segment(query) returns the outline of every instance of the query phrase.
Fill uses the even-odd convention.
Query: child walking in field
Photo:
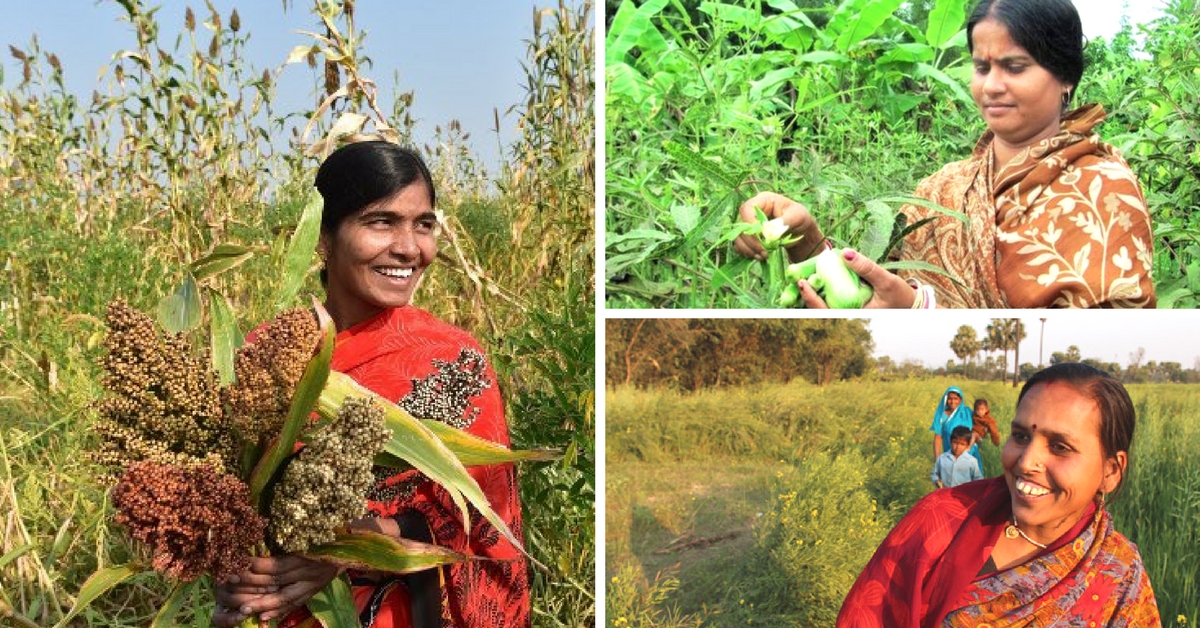
[[[950,487],[983,478],[978,461],[971,455],[965,455],[972,442],[972,429],[965,426],[956,426],[951,433],[951,450],[942,454],[936,461],[931,474],[931,479],[938,488]]]

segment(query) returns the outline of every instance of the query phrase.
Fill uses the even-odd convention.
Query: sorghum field
[[[609,388],[606,395],[606,615],[609,626],[831,626],[845,594],[883,536],[916,500],[931,490],[932,440],[928,427],[940,395],[950,384],[962,387],[968,400],[987,398],[1006,438],[1018,390],[1001,383],[942,378],[899,381],[841,381],[821,387],[796,379],[790,383],[703,390],[689,394],[629,387]],[[1111,507],[1118,529],[1138,545],[1156,593],[1165,626],[1195,624],[1200,610],[1200,456],[1194,445],[1200,441],[1200,386],[1184,384],[1135,384],[1128,387],[1136,406],[1138,422],[1128,483]],[[1001,473],[998,447],[982,445],[986,476]]]
[[[309,111],[277,111],[272,83],[280,69],[247,67],[241,54],[252,27],[200,3],[179,24],[163,25],[162,13],[137,0],[122,0],[103,7],[131,24],[125,54],[115,50],[103,86],[90,101],[67,94],[58,57],[32,42],[9,49],[21,71],[0,78],[0,626],[148,626],[170,588],[158,577],[138,576],[107,593],[69,622],[64,621],[89,573],[130,560],[131,548],[110,519],[110,503],[85,452],[93,448],[104,306],[116,296],[149,313],[166,297],[205,305],[193,334],[205,345],[211,303],[228,302],[241,334],[278,312],[320,294],[313,251],[288,252],[319,158],[304,149],[345,131],[379,132],[425,149],[448,221],[439,255],[417,297],[417,305],[472,332],[487,347],[499,374],[515,447],[559,447],[565,454],[560,461],[519,466],[527,548],[546,568],[532,572],[535,627],[594,625],[594,84],[594,15],[591,0],[569,0],[529,13],[531,25],[523,67],[525,96],[521,102],[488,104],[520,118],[521,137],[504,152],[499,172],[485,172],[454,120],[440,121],[436,137],[413,137],[408,107],[420,94],[407,93],[385,103],[373,88],[371,71],[391,72],[391,60],[365,62],[374,29],[384,36],[395,25],[354,24],[352,1],[284,3],[313,14],[311,29],[325,39],[296,33],[294,46],[312,46],[293,60],[313,66],[314,92],[329,105]],[[211,603],[205,592],[186,603],[175,619],[183,625],[207,626]],[[314,123],[311,135],[278,142],[274,135],[295,117]],[[280,285],[289,275],[305,278],[296,285]]]

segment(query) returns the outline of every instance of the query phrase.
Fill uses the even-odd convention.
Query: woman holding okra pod
[[[324,262],[325,305],[338,330],[332,366],[419,418],[439,420],[507,447],[509,436],[495,376],[478,343],[466,332],[442,322],[410,303],[424,270],[436,258],[438,223],[431,174],[417,153],[383,140],[349,144],[332,153],[319,169],[315,183],[324,200],[318,252]],[[400,577],[350,574],[363,627],[445,627],[524,626],[529,624],[529,592],[524,555],[473,510],[470,529],[464,529],[457,507],[443,488],[413,470],[396,474],[376,468],[377,484],[368,497],[368,515],[352,526],[434,544],[489,560],[476,560]],[[337,575],[337,568],[294,554],[253,559],[250,569],[218,586],[214,625],[231,626],[252,615],[266,620],[284,618],[282,626],[294,626],[309,618],[303,604]],[[493,508],[516,535],[522,534],[514,466],[507,464],[469,469]]]
[[[1068,109],[1083,73],[1083,38],[1079,14],[1070,0],[980,0],[967,22],[968,46],[975,67],[970,91],[988,128],[967,160],[949,164],[919,184],[916,195],[967,215],[967,222],[912,204],[903,208],[909,223],[933,219],[907,236],[896,254],[899,259],[927,262],[946,274],[914,269],[895,276],[852,250],[841,252],[848,266],[876,291],[865,307],[961,307],[986,308],[1085,307],[1154,307],[1155,297],[1151,276],[1152,242],[1147,206],[1136,178],[1117,150],[1092,131],[1107,115],[1098,103]],[[742,220],[754,221],[759,209],[767,218],[784,220],[790,236],[799,238],[788,250],[793,262],[808,258],[829,246],[815,220],[804,206],[774,192],[750,198],[739,210]],[[742,255],[761,258],[763,249],[753,236],[742,235],[734,245]],[[810,307],[826,306],[806,282],[799,282],[800,297]]]

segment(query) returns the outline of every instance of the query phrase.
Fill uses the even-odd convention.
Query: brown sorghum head
[[[321,335],[315,316],[311,310],[298,308],[283,312],[257,332],[254,341],[245,345],[238,351],[235,361],[235,382],[225,390],[225,397],[233,422],[247,439],[254,440],[264,436],[271,437],[277,433],[286,418],[295,389],[315,351]]]

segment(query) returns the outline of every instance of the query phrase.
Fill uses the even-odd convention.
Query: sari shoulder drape
[[[443,322],[427,312],[411,305],[390,310],[338,334],[331,368],[348,374],[360,384],[396,403],[417,418],[439,420],[507,447],[510,443],[503,403],[494,371],[478,342],[468,332]],[[472,507],[469,526],[464,526],[460,512],[444,488],[415,471],[398,473],[376,468],[378,483],[368,498],[368,511],[377,516],[392,516],[413,509],[427,520],[435,544],[483,558],[442,568],[443,626],[452,627],[528,626],[530,619],[528,576],[524,556]],[[468,468],[495,511],[519,539],[523,537],[517,484],[513,464]],[[386,607],[375,613],[377,627],[385,625],[380,618],[388,616],[387,607],[408,604],[405,588],[393,585],[386,597],[372,602]]]
[[[970,158],[947,165],[920,184],[915,194],[965,215],[966,221],[911,204],[903,209],[910,224],[926,219],[933,220],[905,238],[900,258],[923,261],[944,269],[951,277],[927,271],[903,271],[900,275],[936,286],[939,303],[952,307],[1001,308],[1070,307],[1154,307],[1155,298],[1151,273],[1153,253],[1149,214],[1139,183],[1120,153],[1091,130],[1106,117],[1101,105],[1086,105],[1066,116],[1059,134],[1028,147],[993,173],[992,135],[984,134]]]

